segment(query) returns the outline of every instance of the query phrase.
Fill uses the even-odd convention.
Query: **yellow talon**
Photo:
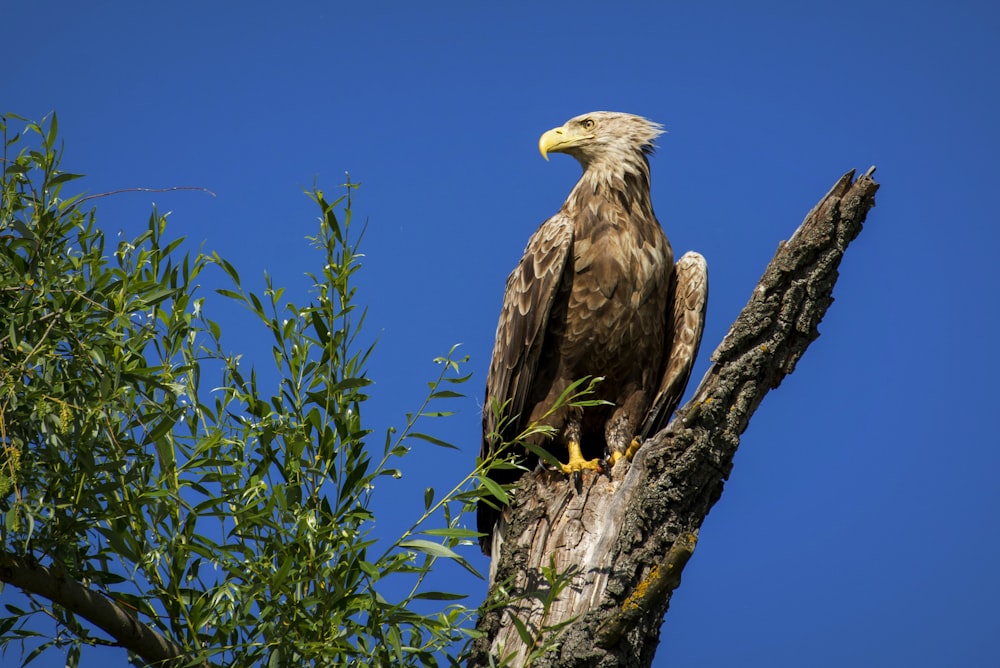
[[[627,461],[631,462],[639,448],[641,447],[642,441],[640,437],[636,436],[632,440],[624,453],[615,451],[609,456],[609,465],[613,467],[618,460],[624,457]]]
[[[574,440],[570,440],[567,444],[569,455],[569,461],[565,464],[561,465],[563,472],[568,474],[577,473],[588,469],[590,470],[601,471],[602,467],[599,459],[585,460],[582,455],[580,444]]]

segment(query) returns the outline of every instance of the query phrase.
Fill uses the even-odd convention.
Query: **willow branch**
[[[181,646],[140,621],[129,609],[103,595],[36,562],[32,559],[0,551],[0,579],[25,591],[42,597],[92,623],[110,635],[118,644],[142,658],[151,665],[177,667],[194,663]]]

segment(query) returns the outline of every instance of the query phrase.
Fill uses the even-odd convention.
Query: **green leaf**
[[[422,530],[421,533],[425,535],[447,537],[461,539],[470,539],[477,538],[481,535],[479,532],[468,529],[464,529],[455,527],[449,528],[436,528]]]
[[[462,594],[457,594],[448,592],[432,591],[423,591],[413,596],[414,599],[429,600],[442,600],[446,601],[467,599],[469,596]]]
[[[329,345],[330,339],[329,329],[321,314],[318,310],[313,310],[310,315],[313,328],[321,345],[325,347],[325,346]]]
[[[522,444],[528,451],[537,456],[550,466],[560,467],[561,463],[558,458],[545,448],[525,440]]]
[[[214,253],[213,258],[218,262],[226,273],[238,288],[240,285],[240,278],[238,273],[234,266],[228,261]]]
[[[159,442],[176,424],[176,418],[167,412],[162,418],[147,435],[144,441],[146,444]]]
[[[54,147],[57,134],[58,134],[58,124],[57,115],[54,111],[50,121],[49,130],[45,138],[45,144],[49,147]]]
[[[346,378],[338,382],[329,389],[333,392],[341,392],[346,390],[364,387],[371,385],[372,381],[367,378],[359,377],[357,378]]]
[[[533,647],[535,643],[535,640],[525,624],[515,615],[510,615],[510,619],[514,626],[521,640],[527,648]]]
[[[400,548],[411,549],[435,557],[440,557],[452,559],[461,560],[461,557],[451,549],[441,544],[435,542],[422,539],[413,539],[404,541],[399,544]]]
[[[442,440],[424,433],[412,432],[408,435],[413,438],[425,441],[437,446],[458,450],[459,448]]]
[[[50,185],[56,185],[70,181],[84,176],[81,174],[64,173],[66,172],[57,175],[52,178],[49,182]]]
[[[509,496],[500,484],[488,477],[483,476],[479,478],[480,484],[484,487],[497,499],[504,505],[509,505],[510,501]]]
[[[252,305],[254,311],[258,316],[264,317],[264,311],[263,306],[258,296],[251,292],[248,296]]]
[[[5,516],[5,528],[8,533],[17,533],[20,528],[20,521],[19,517],[18,506],[13,506],[6,511]]]
[[[431,393],[430,397],[431,399],[452,398],[463,398],[466,396],[464,394],[453,391],[447,390],[438,390]]]

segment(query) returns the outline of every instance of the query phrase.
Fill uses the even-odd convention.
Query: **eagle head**
[[[585,169],[596,163],[632,162],[639,158],[642,162],[655,148],[654,140],[663,132],[662,125],[636,115],[618,112],[596,111],[572,118],[562,126],[545,132],[539,140],[539,150],[547,161],[549,153],[557,152],[566,153],[577,159]]]

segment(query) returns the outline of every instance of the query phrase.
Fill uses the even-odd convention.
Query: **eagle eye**
[[[595,127],[596,123],[593,119],[587,118],[581,122],[582,127],[586,130],[590,130]]]

